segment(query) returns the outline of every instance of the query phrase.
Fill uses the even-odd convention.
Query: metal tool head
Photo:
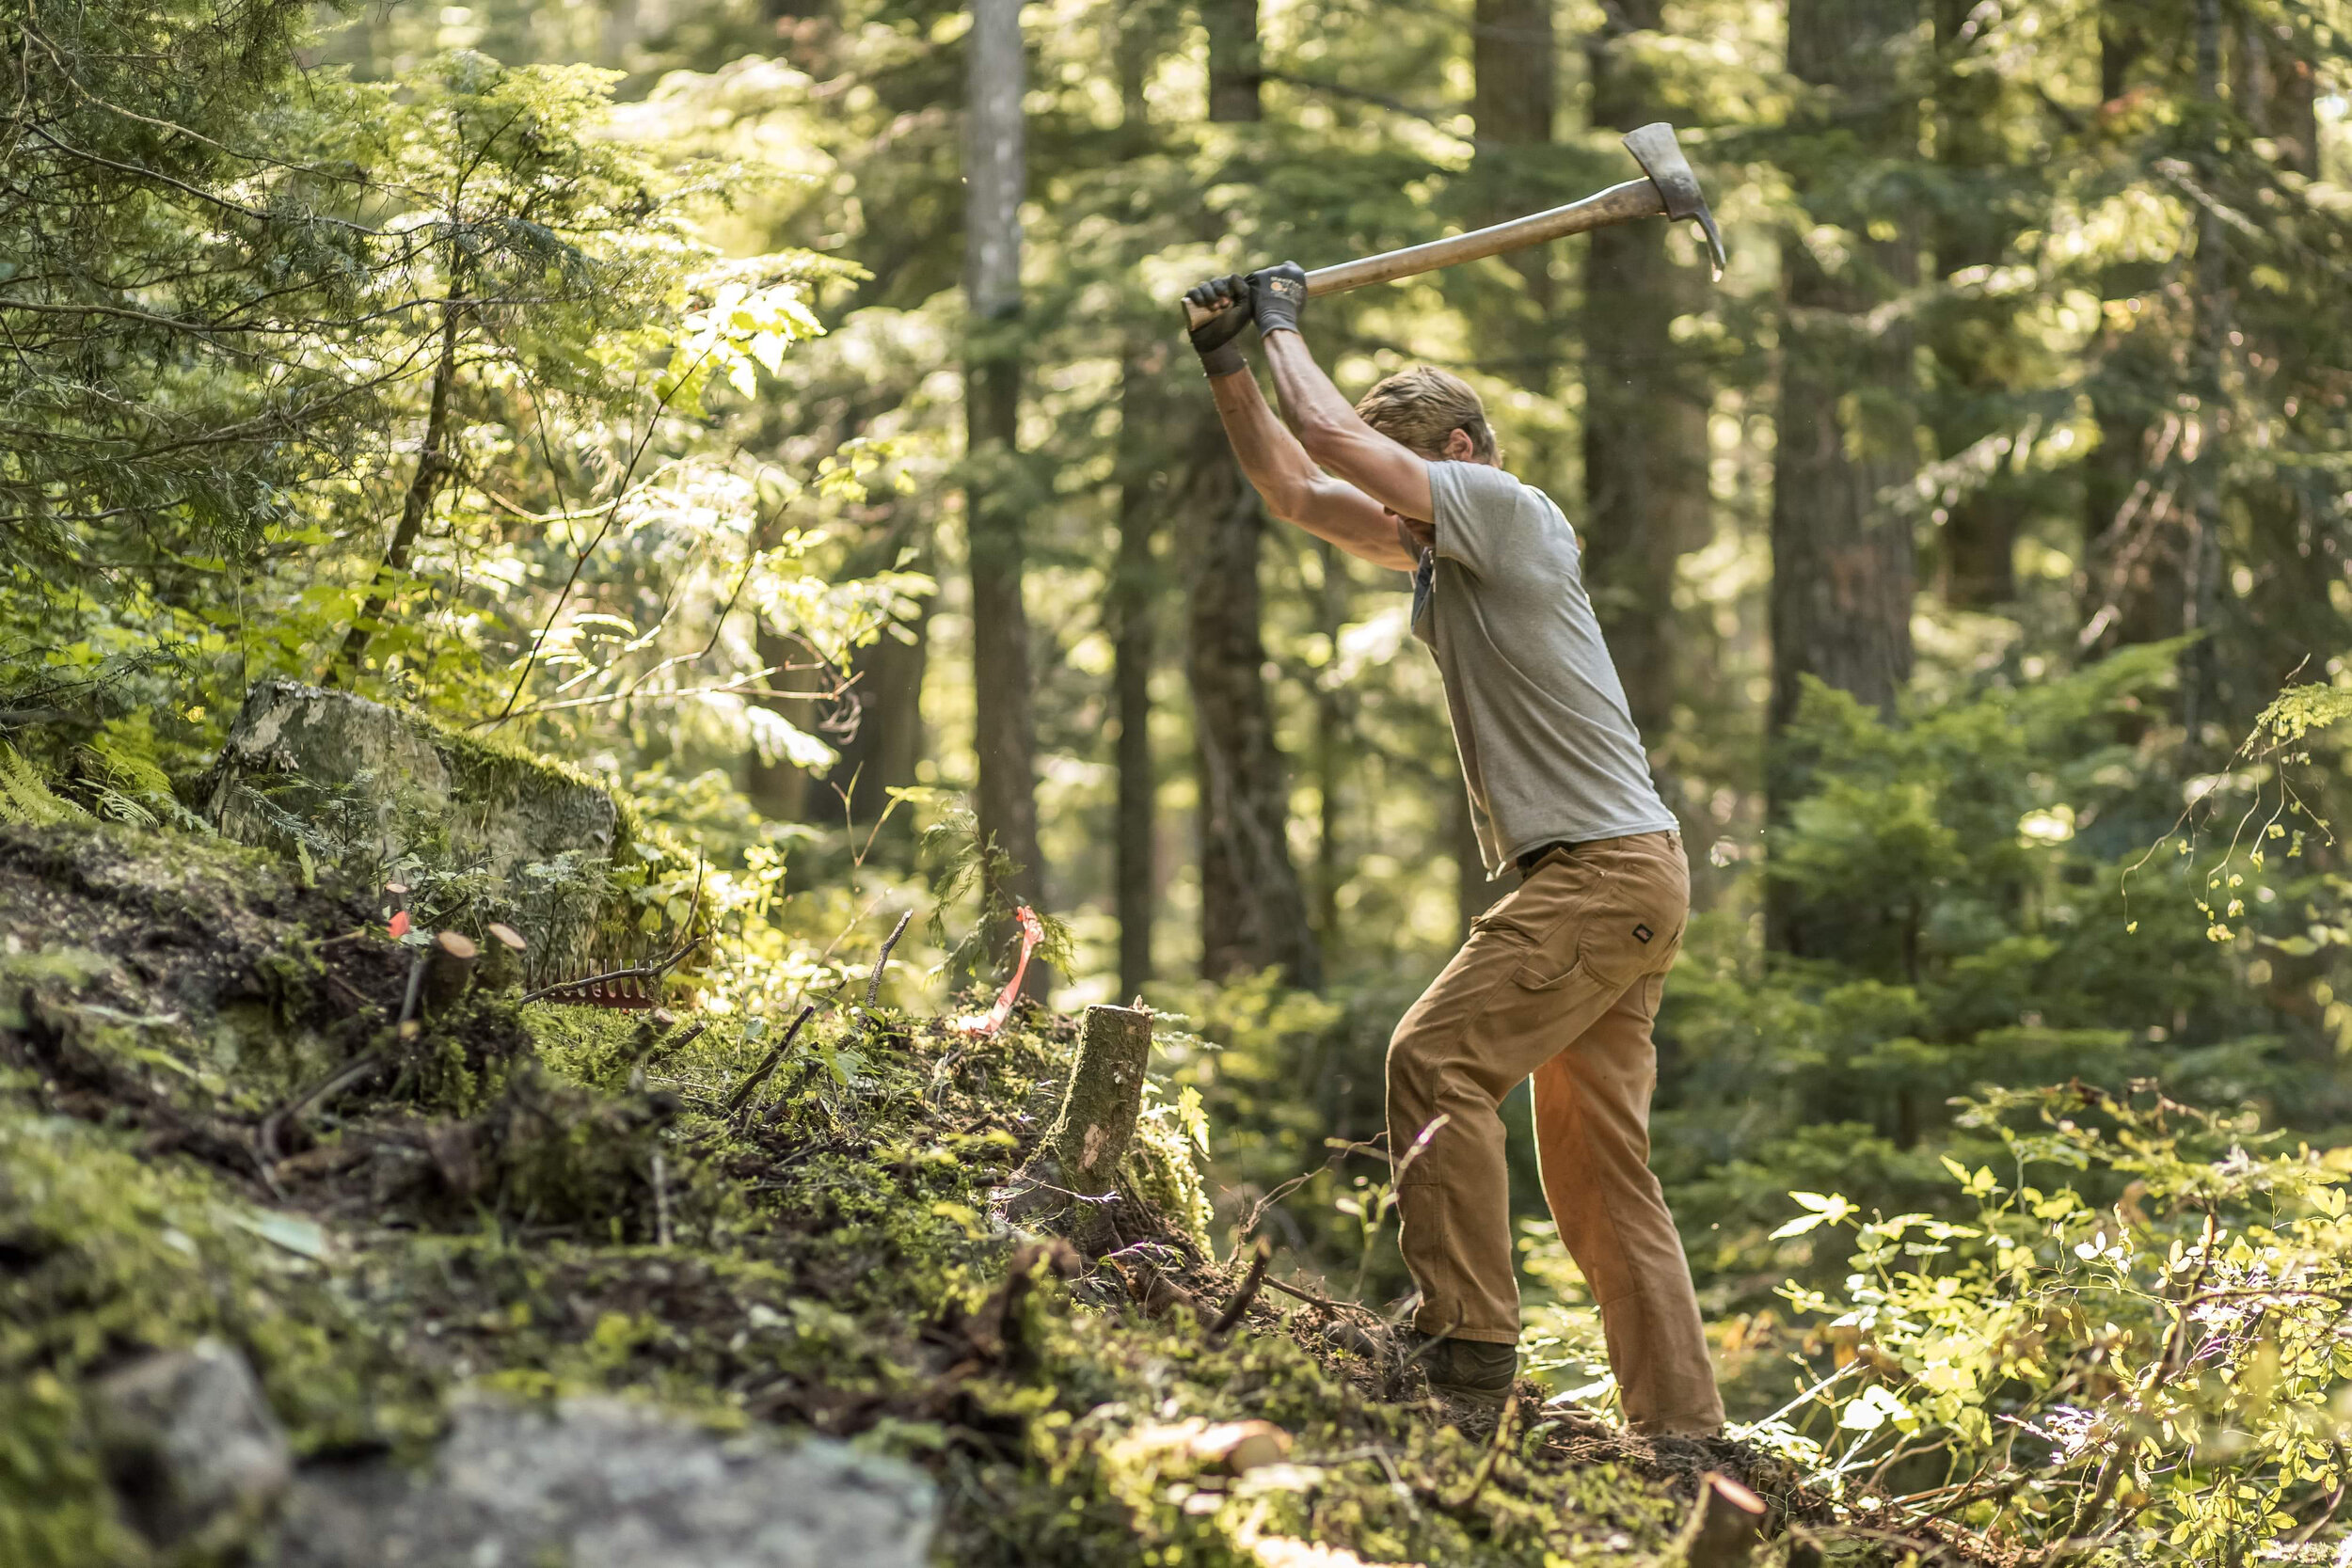
[[[1696,179],[1678,144],[1673,126],[1665,122],[1653,122],[1625,135],[1622,143],[1636,159],[1663,199],[1665,215],[1674,220],[1695,219],[1703,229],[1710,248],[1713,275],[1720,281],[1727,258],[1720,232]]]

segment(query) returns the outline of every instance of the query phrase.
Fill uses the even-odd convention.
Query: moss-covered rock
[[[623,812],[608,792],[566,766],[478,741],[420,716],[342,692],[282,679],[254,684],[206,783],[205,816],[231,838],[307,859],[369,857],[389,873],[414,859],[444,878],[470,879],[474,898],[501,903],[526,924],[538,962],[560,974],[584,965],[607,913],[613,861],[628,839]]]

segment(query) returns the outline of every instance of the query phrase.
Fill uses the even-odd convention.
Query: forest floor
[[[483,984],[402,1030],[411,953],[387,937],[372,897],[307,885],[289,863],[186,833],[82,829],[0,830],[0,1555],[26,1566],[173,1560],[128,1502],[103,1444],[106,1378],[141,1354],[214,1338],[243,1353],[291,1445],[295,1478],[428,1464],[460,1390],[528,1402],[592,1393],[648,1402],[715,1433],[818,1433],[919,1469],[938,1501],[932,1560],[961,1564],[1114,1563],[1670,1563],[1703,1472],[1733,1473],[1773,1506],[1765,1562],[1992,1561],[1958,1537],[1876,1534],[1798,1486],[1788,1470],[1727,1442],[1641,1441],[1547,1405],[1533,1383],[1501,1426],[1420,1397],[1327,1332],[1353,1309],[1261,1291],[1227,1334],[1203,1326],[1235,1297],[1244,1270],[1213,1257],[1184,1209],[1199,1188],[1181,1137],[1159,1137],[1118,1221],[1121,1250],[1091,1267],[991,1217],[991,1193],[1024,1163],[1056,1109],[1076,1023],[1035,1015],[984,1039],[885,1008],[823,1012],[757,1083],[777,1041],[739,1019],[530,1004]],[[207,1560],[330,1561],[277,1498],[204,1538]]]

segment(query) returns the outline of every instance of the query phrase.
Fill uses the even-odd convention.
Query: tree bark
[[[852,656],[850,699],[857,705],[856,729],[836,746],[841,757],[829,778],[849,793],[848,812],[862,843],[890,806],[890,790],[914,785],[925,748],[920,699],[928,663],[928,626],[932,601],[925,596],[908,626],[912,642],[887,635]],[[930,571],[928,545],[913,569]]]
[[[1320,959],[1288,840],[1288,784],[1283,758],[1276,744],[1261,629],[1260,562],[1264,516],[1257,496],[1242,482],[1214,414],[1205,417],[1194,448],[1195,562],[1187,614],[1187,672],[1195,703],[1195,756],[1200,809],[1202,975],[1216,980],[1276,966],[1294,986],[1320,984]],[[1202,15],[1210,40],[1210,118],[1226,122],[1254,122],[1262,117],[1257,0],[1204,0]]]
[[[1264,679],[1258,565],[1263,523],[1259,497],[1243,483],[1219,431],[1213,424],[1197,449],[1200,549],[1187,614],[1187,667],[1193,696],[1200,846],[1201,974],[1217,980],[1277,966],[1291,984],[1311,988],[1321,983],[1319,956],[1287,842],[1288,787]]]
[[[812,772],[784,757],[763,758],[755,748],[745,758],[745,793],[755,809],[771,820],[803,822],[816,819],[837,820],[830,794],[818,800]],[[763,619],[755,629],[755,652],[762,666],[772,671],[761,683],[774,692],[822,692],[834,687],[833,677],[800,642],[768,626]],[[754,698],[754,702],[804,731],[810,729],[822,707],[818,702],[778,695]]]
[[[1498,222],[1536,210],[1543,203],[1528,198],[1536,187],[1545,150],[1551,145],[1558,95],[1557,50],[1552,0],[1475,0],[1472,21],[1472,114],[1478,146],[1473,162],[1478,224]],[[1534,246],[1505,258],[1524,281],[1530,301],[1539,312],[1550,310],[1558,293],[1549,274],[1550,246]]]
[[[1774,667],[1768,723],[1775,743],[1766,774],[1770,816],[1779,822],[1804,786],[1805,763],[1780,742],[1810,675],[1887,714],[1913,670],[1910,614],[1917,571],[1909,516],[1880,499],[1915,471],[1910,331],[1867,321],[1871,309],[1915,285],[1916,251],[1910,222],[1866,176],[1870,160],[1915,156],[1915,108],[1889,89],[1903,65],[1897,53],[1918,16],[1911,0],[1789,0],[1788,58],[1793,76],[1832,91],[1829,108],[1859,155],[1851,161],[1799,171],[1798,194],[1812,219],[1844,229],[1852,254],[1833,272],[1798,237],[1784,245],[1785,306],[1777,442],[1770,529],[1773,574],[1767,606]],[[1779,950],[1802,953],[1816,945],[1784,883],[1767,890],[1767,941]]]
[[[1916,250],[1904,214],[1887,212],[1847,179],[1815,177],[1799,193],[1813,216],[1843,225],[1853,236],[1855,258],[1835,274],[1823,268],[1801,241],[1785,246],[1787,312],[1771,533],[1773,565],[1770,615],[1774,668],[1770,726],[1776,733],[1791,719],[1808,673],[1886,712],[1912,671],[1909,622],[1915,578],[1915,546],[1908,520],[1879,502],[1881,493],[1908,480],[1915,470],[1910,333],[1899,326],[1876,331],[1863,319],[1873,307],[1916,282]],[[1851,95],[1842,120],[1870,151],[1902,155],[1915,142],[1913,110],[1900,101],[1874,109],[1862,106],[1885,97],[1897,46],[1915,15],[1901,0],[1789,0],[1788,65],[1798,78]],[[1893,239],[1864,238],[1871,224],[1895,224]]]
[[[2127,328],[2106,327],[2092,356],[2094,371],[2086,383],[2099,439],[2085,459],[2083,473],[2083,626],[2078,641],[2085,653],[2176,636],[2183,623],[2187,533],[2175,467],[2180,422],[2167,406],[2170,388],[2187,376],[2172,324],[2154,309],[2143,309]],[[2127,0],[2109,0],[2100,13],[2102,102],[2113,103],[2128,91],[2134,65],[2147,54],[2142,8]],[[2135,291],[2135,283],[2116,277],[2103,285],[2103,294]]]
[[[2005,157],[1999,134],[2002,78],[1980,58],[1974,0],[1933,0],[1937,51],[1945,63],[1936,83],[1936,153],[1948,185],[1932,238],[1936,272],[1944,277],[1997,263],[2008,248],[2011,230],[1994,198],[1993,178]],[[2015,522],[2024,501],[2003,480],[2006,464],[1950,502],[1941,524],[1943,595],[1955,608],[1987,611],[2015,600]],[[1998,432],[2003,420],[2003,368],[1989,356],[2001,327],[1985,308],[1954,301],[1947,306],[1931,337],[1943,379],[1935,429],[1939,457],[1949,459]]]
[[[2184,597],[2187,632],[2205,635],[2184,655],[2182,670],[2182,718],[2191,764],[2206,751],[2203,728],[2220,709],[2217,653],[2213,641],[2223,563],[2220,543],[2220,476],[2229,428],[2223,382],[2231,317],[2230,260],[2222,218],[2210,206],[2200,209],[2195,263],[2195,382],[2200,442],[2189,474],[2191,539]],[[2195,17],[2195,88],[2200,104],[2219,130],[2222,30],[2219,0],[2197,0]],[[2233,737],[2216,731],[2213,745],[2225,750]]]
[[[1026,176],[1022,100],[1026,67],[1018,0],[972,0],[973,24],[967,45],[967,117],[964,288],[969,317],[965,396],[966,507],[974,639],[977,819],[982,840],[1012,863],[1002,877],[990,865],[985,888],[992,904],[1044,903],[1035,801],[1034,728],[1027,625],[1024,601],[1025,545],[1016,470],[1021,370],[1016,325],[1021,309],[1021,207]],[[1032,995],[1047,994],[1051,976],[1033,963],[1025,989]]]
[[[1710,520],[1708,429],[1710,390],[1672,339],[1675,319],[1703,309],[1707,284],[1697,264],[1676,265],[1670,258],[1667,225],[1643,222],[1594,232],[1586,260],[1582,334],[1585,345],[1583,447],[1586,525],[1582,531],[1584,575],[1637,727],[1654,749],[1670,726],[1678,682],[1674,592],[1679,558],[1707,542]],[[1611,10],[1610,28],[1587,40],[1594,125],[1625,132],[1656,118],[1660,86],[1639,57],[1639,35],[1662,28],[1662,0],[1628,0]]]
[[[1164,337],[1155,341],[1133,341],[1122,357],[1117,465],[1118,550],[1110,582],[1106,617],[1113,641],[1116,787],[1112,903],[1119,927],[1120,996],[1138,997],[1152,978],[1152,936],[1157,899],[1156,823],[1157,775],[1151,737],[1151,681],[1156,660],[1155,613],[1159,584],[1154,560],[1161,484],[1149,435],[1160,411],[1152,390],[1169,368]],[[1153,15],[1147,7],[1130,7],[1115,18],[1112,45],[1121,106],[1121,141],[1126,157],[1138,157],[1150,150],[1150,121],[1145,91],[1154,49]]]
[[[1114,841],[1114,907],[1119,925],[1120,996],[1135,998],[1152,979],[1152,926],[1157,895],[1155,844],[1157,780],[1150,734],[1150,684],[1155,657],[1154,603],[1158,582],[1154,558],[1158,504],[1147,432],[1152,422],[1151,387],[1165,371],[1166,354],[1141,348],[1129,352],[1122,366],[1118,481],[1118,552],[1111,578],[1108,615],[1113,641],[1117,785]]]
[[[1255,122],[1262,118],[1263,66],[1258,0],[1202,0],[1200,11],[1209,45],[1208,99],[1209,119],[1216,122]]]

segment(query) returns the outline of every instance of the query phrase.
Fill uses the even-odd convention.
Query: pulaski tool
[[[1708,205],[1670,124],[1657,121],[1624,135],[1623,144],[1644,169],[1644,177],[1621,182],[1573,203],[1454,236],[1316,269],[1306,274],[1309,297],[1380,283],[1517,250],[1567,235],[1644,218],[1695,219],[1708,239],[1714,277],[1719,280],[1725,261],[1725,250]],[[1218,312],[1185,304],[1188,325],[1196,328]]]

